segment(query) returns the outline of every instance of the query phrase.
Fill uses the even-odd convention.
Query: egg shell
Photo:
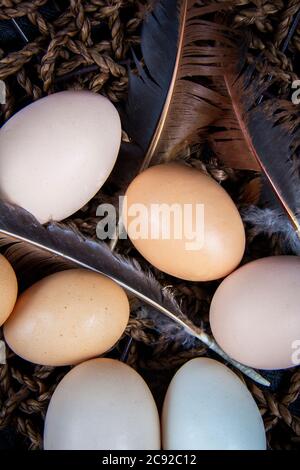
[[[152,395],[146,383],[136,371],[127,365],[112,359],[103,358],[89,361],[81,364],[70,371],[59,384],[52,397],[46,415],[44,435],[44,449],[49,450],[160,450],[160,426],[158,412]]]
[[[53,274],[36,283],[20,295],[13,312],[4,326],[4,334],[6,342],[16,354],[33,363],[51,366],[57,366],[75,364],[97,356],[107,351],[118,341],[125,329],[129,318],[129,303],[124,290],[108,278],[93,272],[81,269],[74,269]]]
[[[139,252],[153,265],[160,270],[176,277],[192,281],[207,281],[220,278],[228,274],[240,263],[245,247],[245,234],[243,224],[237,208],[227,193],[210,177],[195,169],[179,164],[166,164],[151,167],[136,177],[130,185],[126,193],[127,198],[123,211],[124,224],[131,241]],[[181,237],[177,240],[174,228],[174,220],[166,221],[166,227],[169,223],[171,237],[164,239],[163,230],[164,222],[151,212],[150,208],[152,204],[158,204],[179,205],[184,216],[184,230],[181,230]],[[204,231],[203,246],[191,248],[187,231],[188,212],[184,213],[185,203],[193,208],[191,228],[196,231],[196,205],[201,203],[204,207]],[[133,222],[135,217],[129,213],[134,204],[142,204],[146,207],[148,212],[144,217],[143,223],[148,227],[149,238],[135,238]],[[151,237],[152,229],[158,226],[160,235],[158,239]],[[198,237],[201,245],[202,237]]]
[[[210,309],[210,324],[215,338],[221,347],[233,358],[252,367],[262,369],[282,369],[295,366],[294,360],[296,351],[294,346],[297,341],[299,350],[300,330],[299,299],[300,285],[300,258],[295,256],[276,256],[257,260],[243,266],[224,280],[217,290],[213,298]]]
[[[214,360],[206,358],[195,358],[186,363],[174,376],[168,389],[163,406],[162,423],[163,449],[168,450],[263,450],[267,447],[263,422],[255,402],[247,388],[231,370]]]
[[[0,255],[0,326],[5,322],[11,313],[14,307],[17,298],[18,290],[18,285],[16,276],[14,271],[11,265],[6,258],[2,255]]]
[[[0,132],[0,193],[3,198],[24,208],[30,212],[43,224],[51,219],[59,221],[73,214],[88,202],[99,190],[111,172],[117,157],[121,140],[121,127],[119,115],[112,103],[104,97],[87,91],[62,91],[36,101],[20,111],[5,123]]]

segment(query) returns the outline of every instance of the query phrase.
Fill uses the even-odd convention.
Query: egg
[[[126,295],[122,288],[108,278],[93,272],[81,269],[74,269],[53,274],[41,280],[22,293],[18,299],[13,312],[4,326],[4,334],[6,342],[16,354],[33,363],[50,366],[59,366],[73,364],[98,356],[111,348],[118,341],[125,329],[129,318],[129,303]]]
[[[153,265],[160,270],[181,279],[192,281],[207,281],[220,278],[230,273],[241,261],[245,247],[245,234],[243,224],[237,208],[227,193],[210,177],[195,169],[182,165],[173,163],[151,167],[136,177],[130,185],[126,193],[123,208],[123,215],[124,225],[129,236],[136,249]]]
[[[1,197],[24,208],[35,216],[43,224],[51,219],[59,221],[73,214],[88,202],[99,190],[111,172],[117,157],[121,140],[121,127],[119,115],[112,103],[104,97],[87,91],[65,91],[50,95],[31,104],[17,113],[0,130],[0,191]]]
[[[105,358],[87,361],[77,366],[68,373],[59,384],[52,397],[46,414],[44,434],[44,449],[49,450],[160,450],[160,426],[158,412],[154,400],[148,387],[140,375],[133,369],[127,365],[116,360]]]
[[[214,360],[206,358],[195,358],[186,363],[174,376],[168,389],[163,406],[162,421],[162,429],[163,449],[168,450],[263,450],[267,447],[264,426],[260,413],[252,396],[246,387],[241,381],[230,369]]]
[[[11,265],[3,255],[0,255],[0,326],[5,322],[11,313],[14,307],[17,298],[18,290],[18,285],[16,276],[14,271]]]
[[[210,318],[211,328],[216,340],[228,355],[244,364],[261,369],[283,369],[299,365],[300,326],[299,303],[300,281],[300,258],[295,256],[276,256],[257,260],[243,266],[233,273],[223,281],[217,290],[213,298],[210,309]]]

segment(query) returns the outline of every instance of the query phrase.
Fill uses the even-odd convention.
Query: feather
[[[149,166],[176,158],[185,146],[190,146],[204,138],[210,125],[211,133],[209,140],[217,156],[230,168],[260,171],[269,188],[267,200],[286,214],[296,233],[300,233],[300,207],[299,178],[292,155],[299,144],[299,128],[294,114],[289,114],[290,104],[276,98],[263,99],[266,91],[272,84],[272,77],[255,76],[253,67],[249,67],[241,73],[242,65],[236,51],[245,49],[244,40],[228,31],[226,25],[216,21],[216,13],[227,10],[228,2],[214,2],[204,6],[204,2],[188,0],[161,0],[144,23],[141,43],[144,67],[135,58],[138,74],[130,74],[129,96],[125,124],[129,134],[140,147],[144,158],[140,171]],[[227,64],[238,63],[234,70]],[[118,241],[116,236],[112,246]]]
[[[194,325],[182,311],[176,300],[169,290],[163,289],[150,272],[144,272],[135,260],[131,260],[115,253],[111,252],[105,243],[84,238],[74,229],[55,223],[51,223],[43,227],[32,215],[17,206],[1,201],[0,206],[0,246],[7,248],[6,255],[15,267],[22,270],[28,263],[32,266],[42,265],[45,269],[50,266],[51,271],[58,261],[66,268],[78,267],[85,268],[103,274],[116,282],[126,290],[158,312],[162,313],[185,331],[187,335],[194,337],[202,341],[210,348],[255,380],[265,385],[269,383],[254,371],[228,358],[215,342],[215,341]]]
[[[193,0],[161,0],[147,18],[142,29],[141,46],[145,67],[141,65],[134,55],[138,74],[130,73],[129,92],[126,117],[123,123],[130,137],[140,146],[143,158],[142,170],[150,165],[176,158],[184,148],[199,142],[199,135],[219,117],[219,94],[206,84],[208,76],[214,74],[216,68],[220,74],[220,64],[229,51],[230,37],[227,28],[210,20],[206,16],[223,10],[226,6],[219,3],[203,6],[205,2]],[[216,46],[216,42],[222,38],[222,45]],[[205,78],[201,84],[199,77]]]
[[[0,340],[0,365],[6,363],[6,358],[5,345],[4,341]]]
[[[252,205],[250,205],[241,210],[241,214],[243,221],[251,226],[250,234],[253,236],[257,236],[263,234],[270,237],[276,233],[277,235],[277,242],[282,254],[294,254],[300,256],[300,240],[292,225],[287,220],[283,213],[279,210],[275,208],[263,208]]]
[[[259,85],[257,78],[252,75],[254,68],[250,66],[244,76],[245,80],[240,77],[237,83],[234,84],[234,80],[230,80],[230,74],[232,78],[232,67],[227,65],[227,72],[231,70],[228,78],[228,73],[221,77],[219,75],[218,92],[220,87],[225,91],[225,96],[229,97],[229,106],[227,106],[225,117],[225,131],[236,129],[236,135],[228,139],[228,135],[224,134],[225,139],[222,142],[222,134],[219,134],[220,144],[224,148],[222,152],[224,158],[229,160],[232,167],[240,169],[249,169],[260,170],[261,166],[249,148],[246,137],[243,132],[247,123],[247,112],[250,106],[252,110],[263,102],[264,98],[264,93],[270,86],[273,80],[271,72],[264,79],[264,87],[261,82]],[[252,76],[252,85],[249,90],[251,99],[242,100],[247,96],[242,97],[239,103],[235,103],[234,96],[231,92],[230,82],[235,85],[232,89],[237,89],[239,84],[242,86],[242,90],[250,84],[249,75]],[[296,30],[300,20],[300,10],[295,16],[286,38],[280,50],[284,54]],[[236,37],[235,43],[241,42],[240,46],[236,48],[238,52],[235,57],[235,61],[239,64],[237,68],[241,73],[241,63],[244,64],[245,58],[241,62],[239,59],[246,56],[245,40],[241,37]],[[289,108],[292,114],[295,114],[295,108],[291,109],[290,103],[285,103],[287,108]],[[253,64],[255,68],[258,62],[262,63],[261,54]],[[238,155],[236,159],[233,155],[234,149]],[[264,116],[268,119],[272,120],[272,116]],[[237,76],[238,72],[235,70],[233,75]],[[224,117],[222,113],[221,124]],[[276,101],[280,104],[280,99]],[[229,121],[226,126],[226,120]],[[259,110],[263,110],[262,106]],[[257,102],[255,102],[259,95]]]
[[[162,291],[161,287],[152,274],[143,272],[140,266],[136,261],[111,252],[105,243],[86,238],[73,228],[58,223],[52,222],[45,226],[41,225],[30,213],[14,205],[0,201],[0,246],[6,250],[6,255],[17,271],[21,272],[31,265],[36,269],[40,264],[46,274],[58,270],[77,267],[87,268],[100,273],[110,278],[142,300],[147,299],[152,306],[164,305],[166,309],[175,310],[178,315],[180,310],[172,296],[166,291]]]
[[[210,142],[216,154],[223,163],[232,168],[258,171],[261,175],[261,183],[260,202],[273,212],[277,222],[272,224],[275,231],[283,233],[285,238],[290,238],[290,245],[295,247],[295,237],[300,239],[300,197],[299,164],[300,134],[300,121],[298,109],[289,102],[273,96],[270,89],[273,84],[272,74],[267,72],[260,55],[252,66],[244,67],[245,59],[245,45],[238,37],[235,42],[243,43],[241,48],[235,48],[238,52],[233,62],[225,59],[223,66],[226,70],[225,74],[213,77],[214,81],[219,93],[224,97],[221,116],[210,136]],[[300,18],[300,12],[295,17],[286,40],[281,49],[284,53],[296,29]],[[259,60],[262,72],[254,71]],[[232,63],[236,64],[233,68]]]
[[[217,12],[221,12],[229,6],[227,2],[220,3],[214,2],[210,5],[201,0],[160,0],[144,22],[141,37],[141,49],[144,65],[143,67],[133,52],[138,73],[129,72],[129,90],[126,111],[123,121],[123,126],[133,142],[140,150],[133,167],[135,175],[151,165],[166,162],[181,156],[185,149],[199,143],[206,132],[208,126],[218,119],[223,99],[211,86],[210,76],[222,74],[221,64],[226,56],[229,61],[233,50],[230,32],[227,27],[210,19],[210,16]],[[117,246],[119,236],[125,231],[121,216],[110,244],[112,251]]]

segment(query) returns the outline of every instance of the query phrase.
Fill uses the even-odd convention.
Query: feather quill
[[[150,272],[145,273],[137,262],[110,251],[105,243],[85,238],[71,228],[51,222],[47,227],[43,226],[30,214],[17,206],[1,201],[0,206],[0,246],[7,249],[6,254],[14,266],[22,269],[28,264],[36,266],[41,264],[52,269],[60,261],[64,268],[81,267],[103,274],[116,282],[122,287],[155,310],[163,314],[178,325],[189,335],[205,343],[208,347],[227,360],[244,373],[261,384],[268,385],[267,381],[256,372],[228,358],[215,342],[215,341],[194,325],[185,315],[169,290],[162,289],[161,286]]]

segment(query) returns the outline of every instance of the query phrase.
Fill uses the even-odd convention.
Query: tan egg
[[[300,258],[295,256],[278,256],[257,260],[245,265],[233,273],[222,282],[215,294],[212,301],[210,311],[210,320],[212,331],[216,340],[228,355],[240,362],[252,367],[262,369],[282,369],[292,367],[300,364],[300,323],[299,306],[300,284]]]
[[[28,289],[19,297],[14,310],[9,319],[4,326],[4,334],[6,342],[16,354],[31,362],[44,365],[57,366],[75,364],[102,354],[113,346],[121,336],[125,329],[129,319],[129,305],[127,297],[123,289],[106,277],[90,271],[81,269],[74,269],[53,274],[38,282]]]
[[[124,225],[131,240],[135,247],[149,262],[162,271],[179,278],[192,281],[207,281],[217,279],[227,275],[237,267],[241,260],[245,249],[245,234],[243,224],[237,208],[227,193],[210,177],[195,169],[179,164],[166,164],[152,167],[148,169],[135,178],[128,188],[123,211]]]
[[[129,366],[118,361],[106,358],[89,360],[72,369],[62,380],[57,387],[51,399],[45,420],[44,441],[44,449],[50,450],[160,450],[160,424],[157,408],[148,386],[139,374]]]
[[[4,256],[0,255],[0,326],[5,322],[11,313],[14,307],[17,298],[18,290],[18,285],[16,276],[14,271],[11,265]]]
[[[109,100],[101,95],[86,91],[62,91],[38,100],[16,113],[0,130],[0,193],[5,199],[22,207],[31,213],[42,223],[52,220],[61,220],[73,214],[88,202],[99,190],[110,174],[117,158],[121,140],[121,124],[117,110]]]

